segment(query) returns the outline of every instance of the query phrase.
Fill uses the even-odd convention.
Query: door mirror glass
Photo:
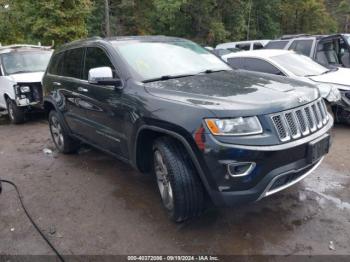
[[[103,85],[112,85],[118,87],[121,85],[121,80],[117,78],[113,78],[113,73],[111,68],[109,67],[96,67],[98,68],[93,68],[89,70],[88,77],[88,82],[92,84]]]

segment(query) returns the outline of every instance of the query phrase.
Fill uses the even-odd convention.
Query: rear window
[[[265,49],[284,49],[288,43],[290,41],[284,41],[280,40],[282,41],[270,41],[265,47]]]
[[[283,73],[278,69],[274,66],[272,65],[268,62],[260,59],[254,58],[244,58],[243,57],[242,62],[244,65],[244,69],[251,71],[259,72],[277,75],[283,75]]]
[[[227,62],[228,62],[229,65],[235,69],[244,69],[243,65],[242,60],[241,58],[228,58]]]

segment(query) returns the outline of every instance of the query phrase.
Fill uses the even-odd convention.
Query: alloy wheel
[[[164,161],[163,157],[157,149],[154,153],[154,165],[157,182],[158,186],[164,206],[169,210],[172,210],[174,207],[174,203],[173,190],[170,181],[168,170]]]
[[[61,125],[58,120],[57,117],[53,116],[52,115],[50,123],[50,127],[53,139],[57,147],[61,150],[64,148],[64,138]]]

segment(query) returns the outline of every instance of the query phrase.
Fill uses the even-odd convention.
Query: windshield
[[[132,69],[141,76],[142,80],[145,81],[160,78],[165,76],[172,77],[186,75],[197,74],[208,70],[212,71],[229,70],[233,70],[216,56],[193,42],[182,40],[178,41],[168,42],[114,42],[113,44]]]
[[[320,75],[327,72],[329,70],[328,69],[319,64],[315,62],[310,58],[303,55],[298,54],[294,53],[290,53],[281,55],[275,56],[270,58],[282,67],[280,68],[284,68],[286,69],[292,73],[297,76],[305,77],[306,76],[311,76]]]
[[[7,75],[19,73],[37,72],[41,72],[45,71],[53,51],[19,51],[17,52],[6,53],[2,55],[2,63],[5,71]]]

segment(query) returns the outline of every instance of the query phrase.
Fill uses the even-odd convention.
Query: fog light
[[[249,175],[254,169],[256,167],[256,163],[252,162],[233,162],[235,163],[231,163],[227,164],[227,168],[228,172],[231,177],[241,177]]]

